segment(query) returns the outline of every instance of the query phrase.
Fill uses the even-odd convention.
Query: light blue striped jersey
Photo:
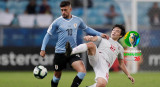
[[[72,14],[72,18],[70,19],[66,19],[61,16],[55,20],[53,22],[50,26],[47,31],[48,34],[46,34],[45,38],[44,38],[41,50],[45,50],[46,45],[48,42],[48,40],[47,39],[51,37],[47,36],[48,35],[52,35],[53,33],[57,33],[58,35],[58,40],[56,44],[55,51],[55,53],[65,53],[66,49],[65,51],[65,46],[66,42],[70,42],[72,48],[76,47],[77,45],[76,38],[77,40],[77,33],[78,29],[82,29],[87,33],[91,35],[96,35],[100,36],[101,34],[102,33],[98,32],[91,28],[86,25],[81,18],[77,17],[73,15]]]

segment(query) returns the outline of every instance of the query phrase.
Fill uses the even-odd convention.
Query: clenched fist
[[[44,58],[45,56],[45,51],[43,50],[41,50],[40,55],[41,56]]]

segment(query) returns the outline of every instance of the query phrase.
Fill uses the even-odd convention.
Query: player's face
[[[63,17],[68,19],[70,17],[72,9],[70,6],[64,6],[66,7],[61,7],[61,12]]]
[[[112,39],[117,41],[120,37],[122,37],[121,33],[121,29],[117,27],[116,27],[112,30],[111,35],[111,37]]]

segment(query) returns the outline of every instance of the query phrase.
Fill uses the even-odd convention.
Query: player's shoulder
[[[52,23],[51,25],[56,25],[60,24],[60,23],[62,20],[63,19],[61,15],[60,17],[56,18]]]
[[[72,16],[73,18],[80,21],[83,19],[77,16],[73,15]]]
[[[80,17],[73,15],[72,16],[73,18],[80,19]]]
[[[63,19],[61,15],[60,17],[57,18],[53,21],[57,21],[55,22],[62,20]]]
[[[118,42],[117,42],[119,49],[124,50],[123,46]]]

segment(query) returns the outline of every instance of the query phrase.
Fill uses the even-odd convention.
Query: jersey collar
[[[72,18],[68,19],[66,19],[62,17],[64,16],[60,16],[64,19],[62,20],[68,21],[66,22],[70,22],[73,18],[74,16],[72,14]]]
[[[116,42],[118,41],[116,41],[111,38],[110,38],[112,41]]]

